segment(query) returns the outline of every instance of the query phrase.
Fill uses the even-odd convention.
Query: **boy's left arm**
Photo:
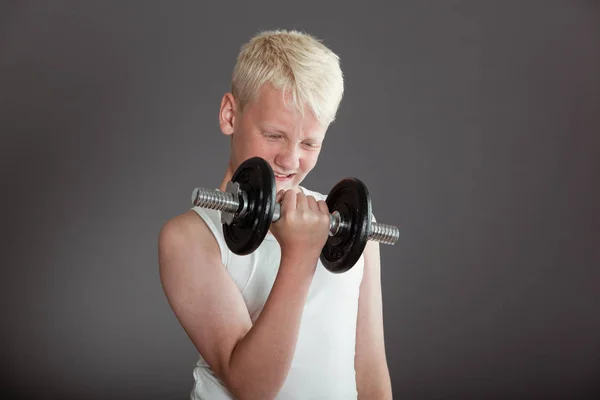
[[[381,269],[379,243],[370,240],[366,246],[364,253],[364,273],[360,288],[357,323],[355,365],[358,396],[360,400],[367,399],[371,400],[392,399],[392,392],[390,376],[385,352],[381,279]]]

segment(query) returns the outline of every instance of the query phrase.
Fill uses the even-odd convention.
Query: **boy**
[[[248,256],[236,256],[225,245],[219,212],[195,207],[165,223],[159,235],[159,264],[161,280],[167,298],[178,320],[198,351],[200,358],[193,371],[194,383],[190,399],[390,399],[392,395],[384,344],[379,249],[375,242],[369,242],[359,262],[345,274],[334,274],[324,269],[318,258],[329,233],[329,214],[324,195],[301,187],[300,183],[315,166],[329,125],[333,122],[343,95],[344,84],[338,56],[311,35],[296,31],[267,31],[256,35],[241,48],[233,73],[231,91],[222,97],[219,116],[220,130],[232,141],[228,168],[219,189],[223,190],[239,165],[248,158],[258,156],[268,161],[276,175],[277,201],[281,203],[281,215],[257,250]]]

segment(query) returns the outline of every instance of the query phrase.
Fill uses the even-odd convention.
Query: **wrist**
[[[281,263],[292,264],[299,265],[301,268],[304,267],[316,266],[320,256],[320,253],[315,253],[314,251],[298,250],[286,249],[282,248],[281,253]]]
[[[281,255],[280,267],[279,271],[291,275],[298,277],[304,276],[312,278],[319,259],[319,255],[315,255],[304,252],[299,252],[283,251]]]

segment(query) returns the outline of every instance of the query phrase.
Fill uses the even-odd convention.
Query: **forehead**
[[[257,101],[252,104],[248,107],[248,112],[255,123],[269,126],[274,129],[285,131],[289,133],[295,132],[300,133],[304,136],[319,136],[324,135],[326,128],[321,125],[308,108],[305,108],[304,117],[293,108],[291,101],[291,96],[287,93],[284,98],[283,91],[276,89],[270,85],[263,85],[260,91]]]

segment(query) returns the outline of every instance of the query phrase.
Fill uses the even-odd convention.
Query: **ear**
[[[234,127],[236,111],[236,104],[235,99],[231,93],[226,93],[223,97],[221,103],[219,115],[219,122],[221,130],[225,135],[230,135],[234,133]]]

